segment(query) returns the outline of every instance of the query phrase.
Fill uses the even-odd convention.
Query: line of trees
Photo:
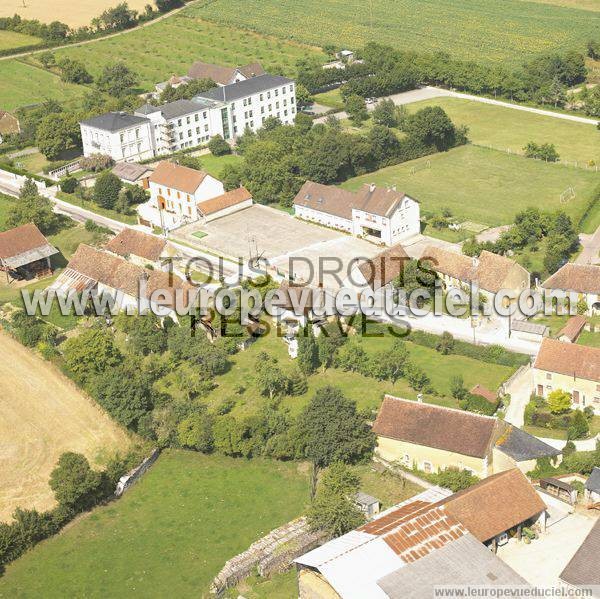
[[[341,90],[343,95],[357,94],[363,97],[388,95],[414,88],[418,84],[440,85],[478,94],[486,94],[503,96],[514,100],[561,106],[566,102],[566,88],[584,82],[587,74],[584,55],[576,51],[568,51],[562,54],[546,53],[528,60],[520,67],[515,69],[502,65],[492,67],[475,62],[457,59],[444,52],[425,53],[398,49],[372,42],[368,44],[356,54],[365,62],[348,66],[345,70],[323,69],[317,61],[305,60],[299,64],[298,81],[312,93],[328,87],[343,84]]]
[[[222,178],[227,189],[233,189],[242,184],[250,190],[256,200],[262,203],[277,203],[290,207],[292,199],[307,179],[324,184],[338,183],[352,177],[374,171],[380,168],[414,159],[466,143],[467,130],[454,125],[441,107],[427,107],[402,120],[406,136],[401,140],[389,126],[377,123],[365,134],[356,134],[343,131],[340,122],[332,116],[327,123],[314,125],[310,117],[301,113],[297,115],[294,126],[283,126],[277,118],[267,118],[261,129],[255,133],[247,129],[238,141],[237,150],[244,158],[242,164],[226,166],[222,173]]]

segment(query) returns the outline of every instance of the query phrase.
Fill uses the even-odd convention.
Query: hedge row
[[[26,170],[17,168],[8,163],[0,162],[0,169],[11,173],[29,178],[45,184],[46,187],[53,186],[56,182],[48,178],[33,174]]]

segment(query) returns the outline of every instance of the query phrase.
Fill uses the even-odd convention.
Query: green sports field
[[[308,478],[299,464],[254,460],[239,460],[180,451],[167,451],[141,480],[120,500],[84,516],[60,534],[44,542],[8,567],[0,582],[0,597],[205,597],[211,581],[227,560],[245,549],[258,538],[302,513],[309,500]]]
[[[56,100],[62,103],[81,98],[88,89],[86,87],[63,82],[53,73],[22,62],[16,59],[0,61],[0,108],[11,111],[17,107],[40,103],[50,99]]]
[[[422,210],[437,213],[448,207],[459,220],[468,220],[493,226],[513,223],[515,214],[529,206],[536,206],[548,210],[563,209],[577,222],[582,215],[599,180],[598,173],[543,162],[472,145],[467,145],[425,158],[386,168],[345,182],[342,187],[352,190],[358,189],[364,183],[373,183],[383,186],[395,185],[420,201]],[[564,205],[560,200],[560,195],[569,185],[575,189],[576,197]],[[429,160],[430,166],[411,174],[414,165],[425,165]]]
[[[165,80],[173,74],[181,75],[187,73],[189,67],[196,60],[223,65],[236,66],[258,61],[271,73],[294,74],[296,61],[308,55],[323,56],[320,50],[254,33],[205,22],[188,9],[178,14],[139,30],[79,47],[69,48],[56,52],[57,57],[67,56],[82,61],[93,75],[98,75],[104,65],[120,60],[126,62],[129,67],[138,74],[142,90],[148,91],[154,88],[155,84]]]
[[[455,123],[469,126],[469,139],[476,145],[490,145],[503,150],[509,149],[514,152],[522,152],[523,147],[530,141],[541,143],[551,143],[555,145],[561,159],[585,164],[592,159],[596,164],[600,164],[600,135],[592,124],[587,124],[500,106],[487,104],[481,102],[449,97],[442,97],[414,103],[407,106],[408,110],[412,112],[427,106],[441,106]]]
[[[443,50],[457,57],[479,61],[520,63],[526,58],[544,51],[563,50],[571,48],[583,49],[586,40],[595,37],[600,16],[590,11],[547,4],[507,0],[444,0],[374,0],[367,2],[360,0],[217,0],[191,8],[191,11],[209,20],[232,26],[240,26],[263,33],[317,45],[328,43],[355,49],[372,40],[404,49]]]

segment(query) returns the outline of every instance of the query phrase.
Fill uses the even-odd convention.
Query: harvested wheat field
[[[97,17],[105,10],[113,7],[120,3],[120,0],[2,0],[0,4],[0,17],[8,17],[17,14],[26,19],[35,19],[48,23],[58,20],[73,27],[89,25],[92,18]],[[127,0],[128,7],[142,12],[147,4],[155,5],[147,0]]]
[[[46,509],[54,505],[53,494],[48,485],[49,476],[61,453],[69,450],[85,454],[92,464],[98,464],[115,450],[127,447],[130,441],[126,433],[52,365],[39,357],[4,333],[0,332],[0,521],[7,521],[16,507]]]

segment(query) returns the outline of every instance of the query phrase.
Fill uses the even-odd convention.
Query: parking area
[[[498,548],[498,556],[531,584],[542,586],[556,585],[560,574],[577,550],[593,526],[597,518],[586,512],[577,511],[559,518],[537,539],[528,544],[512,539],[504,546]],[[555,513],[555,518],[560,515]]]
[[[292,273],[297,278],[316,286],[319,281],[318,273],[328,267],[339,269],[339,280],[344,280],[353,260],[359,257],[371,258],[381,252],[384,248],[346,234],[301,221],[282,211],[262,205],[255,205],[205,224],[198,222],[187,225],[174,232],[173,236],[200,248],[235,259],[242,257],[246,260],[250,257],[263,257],[282,274]],[[340,286],[336,276],[331,273],[321,277],[324,286],[335,289]],[[204,234],[200,238],[198,231]],[[324,267],[319,268],[320,261]]]

